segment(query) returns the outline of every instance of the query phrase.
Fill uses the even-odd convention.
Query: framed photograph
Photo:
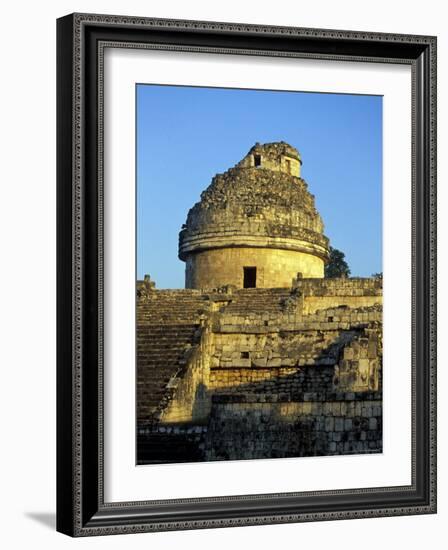
[[[84,14],[72,14],[57,20],[58,120],[58,415],[57,530],[72,536],[80,536],[436,513],[436,37]]]

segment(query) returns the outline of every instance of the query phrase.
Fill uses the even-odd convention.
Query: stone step
[[[185,351],[193,345],[197,335],[198,325],[190,322],[190,325],[169,324],[162,326],[158,324],[149,324],[137,327],[137,415],[139,424],[150,422],[153,414],[162,409],[166,403],[171,391],[167,386],[172,377],[178,373],[182,366],[181,361],[184,357]]]

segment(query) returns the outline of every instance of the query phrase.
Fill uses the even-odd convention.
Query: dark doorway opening
[[[244,276],[243,287],[246,288],[256,288],[256,267],[244,267]]]
[[[254,155],[254,166],[256,167],[260,167],[261,165],[261,155]]]

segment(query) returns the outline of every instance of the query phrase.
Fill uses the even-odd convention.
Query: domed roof
[[[262,144],[256,143],[241,161],[224,173],[216,175],[209,186],[201,195],[201,200],[190,209],[186,222],[179,235],[179,258],[185,260],[189,253],[208,249],[239,246],[278,248],[296,250],[319,256],[326,261],[328,257],[328,240],[323,234],[323,222],[315,207],[314,197],[308,190],[307,184],[300,176],[301,159],[297,149],[284,142]]]

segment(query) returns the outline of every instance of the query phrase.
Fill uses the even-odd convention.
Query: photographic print
[[[382,453],[382,96],[156,85],[143,83],[136,86],[136,264],[136,436],[138,465],[151,464]]]
[[[436,513],[436,89],[437,38],[430,36],[76,13],[57,19],[57,259],[57,437],[57,531],[76,537]]]

